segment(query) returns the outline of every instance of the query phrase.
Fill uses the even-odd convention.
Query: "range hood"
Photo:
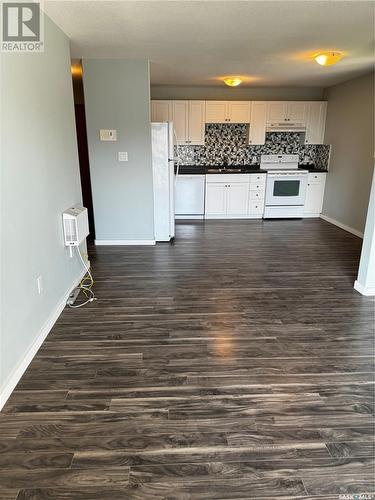
[[[266,127],[266,131],[269,132],[306,132],[306,125],[303,123],[293,122],[295,123],[289,122],[285,123],[274,122],[272,123],[268,123]]]

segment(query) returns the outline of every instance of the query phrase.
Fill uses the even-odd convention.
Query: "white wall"
[[[373,175],[372,185],[365,229],[358,276],[354,286],[361,294],[375,296],[375,178]]]
[[[0,362],[1,388],[3,399],[7,396],[14,382],[41,338],[48,330],[48,322],[53,320],[61,309],[66,292],[72,288],[81,273],[81,267],[76,259],[70,259],[63,242],[61,215],[63,210],[81,201],[81,197],[70,64],[69,41],[57,26],[45,16],[45,52],[40,54],[1,54],[1,93],[1,260],[1,355]],[[36,279],[39,275],[43,275],[44,289],[42,294],[38,296]]]
[[[231,88],[223,84],[220,86],[158,86],[157,85],[151,86],[151,99],[190,99],[213,100],[321,100],[323,96],[323,89],[318,87],[242,87]]]
[[[326,184],[323,211],[323,215],[363,234],[365,224],[370,192],[373,168],[374,140],[374,74],[369,74],[326,89],[324,96],[328,102],[325,138],[325,143],[332,145],[330,166]]]
[[[152,241],[154,237],[153,222],[153,188],[151,147],[149,61],[136,61],[109,59],[84,59],[83,64],[83,74],[86,116],[95,223],[96,241],[100,243],[111,242]],[[99,129],[117,129],[117,142],[104,142],[99,140]],[[118,162],[118,151],[128,151],[129,162]]]

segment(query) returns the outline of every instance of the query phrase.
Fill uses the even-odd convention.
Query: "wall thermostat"
[[[105,129],[100,129],[100,141],[116,141],[117,139],[117,130]]]

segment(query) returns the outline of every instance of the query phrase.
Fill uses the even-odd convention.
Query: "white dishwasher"
[[[203,218],[205,209],[205,175],[193,174],[194,175],[180,174],[177,178],[175,193],[175,218]]]

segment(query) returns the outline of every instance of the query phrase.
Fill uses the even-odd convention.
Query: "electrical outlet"
[[[118,152],[118,161],[121,162],[127,162],[128,160],[128,153],[126,152]]]
[[[41,275],[39,277],[38,275],[37,282],[37,286],[38,294],[40,295],[43,291],[43,279]]]

